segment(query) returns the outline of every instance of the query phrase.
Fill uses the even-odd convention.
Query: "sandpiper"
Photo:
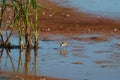
[[[65,47],[69,44],[65,41],[61,43],[60,46]]]

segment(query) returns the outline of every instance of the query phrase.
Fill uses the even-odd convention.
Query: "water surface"
[[[46,76],[60,78],[64,78],[72,80],[118,80],[120,79],[120,37],[119,35],[113,36],[108,36],[100,34],[85,34],[81,35],[76,35],[69,37],[61,35],[50,35],[48,36],[48,40],[42,40],[45,38],[43,37],[42,36],[39,42],[39,46],[40,48],[35,50],[33,49],[22,49],[24,50],[17,49],[13,49],[9,50],[5,49],[0,49],[0,70],[11,71],[20,73],[25,74],[29,74],[42,76]],[[66,47],[60,47],[60,45],[62,41],[66,41],[68,42],[68,46]],[[16,39],[12,39],[12,44],[16,44],[19,42],[17,42],[18,37],[14,36],[12,37]]]

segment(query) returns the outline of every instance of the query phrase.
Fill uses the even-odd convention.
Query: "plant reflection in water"
[[[1,70],[3,70],[15,72],[27,74],[32,74],[36,75],[37,67],[37,58],[38,56],[37,49],[32,49],[28,48],[24,49],[19,49],[19,53],[18,58],[16,56],[16,59],[13,55],[12,53],[11,55],[11,50],[9,49],[4,49],[3,47],[0,51],[0,71],[2,67],[3,68],[4,65],[4,69]],[[34,58],[33,62],[32,62],[31,55],[31,51],[34,50],[34,57],[32,57],[33,58]],[[5,62],[4,64],[2,63]],[[15,54],[17,54],[16,52]],[[19,65],[16,65],[17,64]]]

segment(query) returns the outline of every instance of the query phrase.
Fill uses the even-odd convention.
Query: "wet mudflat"
[[[48,34],[50,35],[44,35],[40,37],[39,43],[39,47],[37,50],[31,49],[25,49],[21,50],[19,49],[9,49],[11,50],[1,48],[0,55],[0,70],[5,71],[14,72],[24,74],[36,75],[41,76],[45,76],[52,77],[61,78],[73,80],[119,80],[120,76],[120,36],[118,35],[97,34],[80,34],[68,36],[62,35],[54,35]],[[18,39],[15,35],[12,39],[13,44],[17,44]],[[67,42],[68,43],[67,46],[61,46],[59,45],[63,42]],[[1,80],[3,77],[4,76],[0,76]],[[16,79],[14,80],[20,80],[18,79],[20,78]]]

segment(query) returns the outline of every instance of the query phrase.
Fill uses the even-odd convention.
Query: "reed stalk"
[[[32,0],[32,5],[33,7],[35,20],[34,21],[34,28],[33,28],[35,39],[34,46],[37,47],[38,47],[38,34],[39,34],[37,22],[38,22],[37,11],[37,1],[36,0]]]
[[[2,27],[3,16],[6,9],[6,5],[4,4],[6,4],[6,0],[2,0],[1,2],[0,9],[1,7],[0,18],[0,28]],[[1,45],[5,44],[4,43],[4,41],[1,29],[0,30],[0,34],[1,40]]]
[[[6,7],[8,7],[12,8],[13,12],[13,18],[9,26],[8,25],[8,29],[12,24],[13,28],[12,26],[10,33],[8,35],[6,31],[7,37],[7,38],[5,41],[3,38],[2,32],[0,28],[0,35],[2,42],[0,43],[8,43],[9,40],[12,35],[13,29],[14,28],[16,28],[18,30],[19,36],[19,44],[21,47],[21,49],[24,44],[23,43],[23,39],[25,36],[25,46],[28,47],[32,47],[37,48],[38,46],[38,28],[37,21],[38,23],[37,12],[37,0],[2,0],[1,8],[0,19],[0,27],[1,27],[3,19],[3,15],[5,14]],[[34,40],[34,44],[32,46],[32,41],[31,43],[32,38]],[[8,3],[6,2],[9,1]]]

